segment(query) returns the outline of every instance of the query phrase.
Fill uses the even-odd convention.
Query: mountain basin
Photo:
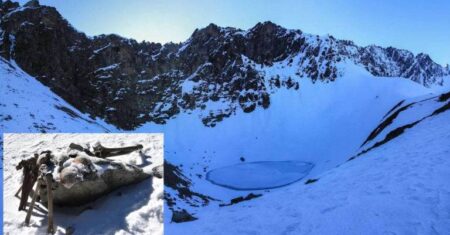
[[[259,161],[255,162],[241,163],[214,169],[208,172],[206,178],[207,180],[216,185],[236,190],[259,190],[276,188],[288,185],[298,181],[305,177],[315,165],[311,163],[298,161]]]

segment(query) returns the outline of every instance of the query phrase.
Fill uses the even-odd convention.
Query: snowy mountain
[[[210,103],[221,103],[221,107],[201,117],[201,121],[207,126],[212,126],[241,110],[252,113],[256,108],[269,108],[271,101],[271,87],[285,87],[301,90],[296,83],[301,79],[330,82],[342,78],[346,73],[342,65],[348,63],[355,64],[375,76],[407,78],[427,87],[444,84],[443,78],[450,73],[449,69],[435,63],[425,54],[414,55],[410,52],[390,47],[386,48],[375,46],[360,47],[349,41],[336,39],[329,35],[323,36],[311,35],[298,30],[289,30],[270,22],[260,23],[247,30],[219,26],[212,24],[205,28],[196,30],[188,40],[178,44],[170,43],[162,45],[158,43],[138,42],[115,35],[104,35],[89,37],[73,28],[54,8],[40,5],[37,1],[31,1],[23,6],[6,0],[1,7],[1,22],[0,55],[8,60],[15,60],[20,67],[43,83],[79,110],[103,119],[123,129],[132,130],[147,122],[162,124],[182,113],[188,113],[195,109],[203,109]],[[272,78],[261,74],[261,69],[278,63],[295,71],[288,80],[281,81],[282,74],[274,74]]]
[[[42,133],[51,132],[108,132],[116,130],[114,126],[98,119],[93,119],[89,115],[82,113],[55,94],[48,88],[22,70],[13,62],[9,62],[0,57],[0,92],[4,98],[0,101],[1,109],[0,117],[1,119],[0,127],[2,131],[7,133],[36,132]]]
[[[165,133],[165,157],[168,161],[165,173],[166,189],[165,228],[166,234],[178,234],[186,232],[227,234],[231,232],[248,233],[266,231],[271,234],[308,232],[312,234],[329,233],[356,233],[364,231],[373,224],[380,224],[377,231],[420,232],[443,231],[448,225],[445,219],[445,208],[450,207],[450,202],[441,198],[450,192],[450,187],[445,180],[450,137],[447,130],[450,123],[447,110],[450,102],[448,93],[435,95],[440,92],[401,78],[376,78],[360,67],[348,64],[345,77],[332,83],[313,82],[307,79],[298,81],[302,91],[282,87],[273,93],[273,101],[270,108],[256,110],[250,114],[238,113],[213,128],[206,127],[197,119],[203,110],[183,114],[164,125],[149,123],[139,128],[137,132],[161,131]],[[241,157],[247,162],[264,161],[304,161],[313,164],[314,168],[299,182],[277,189],[235,191],[212,184],[206,180],[207,172],[214,169],[241,163]],[[8,78],[3,84],[9,97],[21,104],[27,104],[25,97],[40,97],[43,107],[35,110],[38,120],[53,115],[69,123],[57,123],[57,128],[48,132],[64,131],[71,127],[80,127],[95,131],[106,131],[96,124],[72,117],[60,109],[50,109],[51,115],[41,111],[50,108],[55,104],[64,105],[83,118],[93,121],[62,101],[47,88],[15,66],[2,61],[2,78]],[[276,65],[263,71],[268,75],[283,73],[286,77],[295,72]],[[251,193],[263,196],[227,206],[232,199],[246,197]],[[32,120],[25,115],[15,117],[26,128],[32,128]],[[187,223],[170,223],[175,215],[184,220],[190,215],[198,219]],[[404,130],[402,134],[374,148],[399,128]],[[2,121],[2,129],[15,130],[12,122]],[[11,103],[10,113],[25,112]],[[351,215],[358,215],[365,220],[356,222]],[[262,217],[275,218],[264,223],[259,222]],[[127,221],[132,225],[140,222],[130,217]],[[114,200],[106,203],[104,209],[107,214],[107,210]],[[315,183],[305,184],[309,179],[316,179]],[[27,129],[23,131],[41,131],[41,129]],[[63,222],[64,227],[71,225],[68,221]],[[97,224],[92,229],[108,225]],[[397,216],[399,210],[406,216]],[[115,128],[104,123],[111,131]],[[351,156],[356,156],[353,161],[348,161]],[[18,226],[13,220],[10,226]],[[403,224],[419,224],[412,227]],[[366,153],[357,155],[370,148]],[[385,203],[392,200],[395,204]],[[391,208],[395,205],[395,213]]]

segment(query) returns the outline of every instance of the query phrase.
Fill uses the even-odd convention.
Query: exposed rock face
[[[180,168],[174,165],[167,161],[164,161],[164,184],[166,188],[164,195],[164,197],[169,209],[172,211],[172,222],[178,223],[191,221],[198,219],[183,208],[187,205],[194,207],[204,206],[208,205],[212,201],[217,201],[213,198],[196,192],[192,189],[192,183],[189,178],[185,176]],[[183,203],[179,203],[181,199]]]
[[[123,129],[132,129],[146,122],[164,123],[178,114],[195,110],[204,110],[200,116],[205,126],[215,126],[217,122],[239,111],[250,112],[259,107],[268,108],[270,104],[270,95],[272,88],[299,89],[297,79],[303,77],[323,81],[333,81],[344,73],[337,68],[340,62],[348,61],[363,67],[375,76],[404,77],[427,86],[442,84],[442,77],[450,74],[450,70],[433,62],[429,56],[422,54],[414,55],[410,52],[389,47],[383,48],[377,46],[359,47],[350,41],[338,40],[331,36],[318,36],[306,34],[298,30],[288,30],[270,22],[260,23],[246,31],[234,28],[223,28],[212,24],[203,29],[196,30],[188,40],[181,44],[138,42],[115,35],[102,35],[91,38],[73,28],[53,7],[41,6],[37,1],[31,1],[22,7],[12,1],[5,1],[0,8],[0,56],[15,61],[25,70],[83,112],[87,112],[93,116],[103,118]],[[277,77],[266,77],[260,69],[282,61],[296,69],[297,78],[281,79]]]
[[[177,211],[173,211],[172,213],[172,217],[171,222],[178,223],[193,221],[197,219],[197,218],[190,214],[190,213],[183,209],[184,210]]]
[[[198,193],[192,190],[192,183],[189,178],[185,176],[180,168],[174,165],[167,161],[164,161],[164,185],[171,190],[166,190],[165,194],[165,198],[168,204],[169,209],[173,210],[177,208],[177,198],[183,199],[185,203],[195,207],[200,206],[204,206],[215,200],[214,198]]]

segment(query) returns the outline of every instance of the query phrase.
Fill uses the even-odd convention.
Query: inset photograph
[[[3,228],[4,234],[154,234],[163,234],[163,206],[164,194],[163,171],[163,134],[4,134],[4,150],[3,173],[4,195]]]

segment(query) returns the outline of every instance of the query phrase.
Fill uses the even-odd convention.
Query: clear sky
[[[73,26],[89,35],[96,35],[104,33],[114,33],[131,38],[155,42],[166,42],[170,41],[179,42],[186,40],[196,28],[202,28],[210,23],[214,23],[220,26],[229,26],[245,29],[251,28],[258,22],[269,20],[284,27],[292,29],[300,29],[305,32],[319,35],[330,34],[340,39],[349,39],[362,46],[373,44],[384,46],[391,46],[410,50],[415,53],[423,52],[428,54],[437,62],[444,65],[450,62],[450,0],[295,0],[158,0],[40,0],[41,4],[55,6],[59,11]]]

